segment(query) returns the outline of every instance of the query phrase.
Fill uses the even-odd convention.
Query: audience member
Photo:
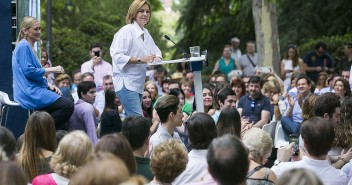
[[[239,49],[240,43],[240,39],[236,38],[238,37],[233,37],[231,40],[231,44],[232,48],[231,57],[232,58],[236,61],[240,60],[239,59],[242,55],[240,48]]]
[[[169,90],[175,89],[173,88],[181,89],[181,86],[178,80],[169,80]]]
[[[302,105],[302,114],[301,114],[303,121],[305,121],[315,116],[314,111],[314,106],[315,108],[316,99],[320,96],[316,94],[309,94],[305,99]]]
[[[44,68],[50,68],[52,67],[52,63],[51,62],[48,58],[48,55],[45,49],[43,48],[41,48],[41,66]],[[55,83],[55,77],[54,73],[50,73],[45,75],[48,82],[49,83],[52,85],[56,84]]]
[[[341,72],[340,70],[349,69],[351,69],[352,57],[352,43],[350,42],[346,42],[344,45],[344,59],[343,57],[341,61],[340,61],[339,72]],[[349,71],[351,70],[347,70]]]
[[[281,116],[281,115],[278,104],[279,100],[279,98],[281,95],[281,91],[276,80],[272,81],[273,80],[268,80],[270,81],[265,82],[262,89],[263,94],[270,100],[270,118],[274,119],[275,120],[280,120]]]
[[[260,77],[254,76],[252,76],[249,81],[249,94],[242,97],[239,101],[237,109],[241,116],[246,118],[251,124],[252,122],[254,127],[262,128],[262,126],[268,123],[270,119],[270,100],[261,93],[262,81]]]
[[[164,67],[160,66],[158,66],[155,70],[154,75],[154,79],[149,79],[155,82],[157,86],[156,90],[158,90],[158,94],[162,96],[163,95],[162,90],[162,83],[166,78],[168,76],[168,72]]]
[[[338,79],[343,77],[339,74],[334,74],[329,78],[327,80],[327,87],[324,88],[320,90],[320,94],[323,94],[329,92],[334,92],[334,86],[337,79],[338,81]]]
[[[239,62],[232,58],[231,57],[231,46],[229,45],[225,45],[223,48],[223,50],[222,57],[216,62],[212,72],[214,75],[214,72],[219,71],[223,73],[227,77],[229,73],[233,70],[239,69],[240,67],[238,63]]]
[[[350,85],[348,81],[349,80],[347,80],[343,78],[340,78],[336,80],[334,86],[334,93],[338,95],[342,98],[346,97],[350,97],[351,95],[351,90]]]
[[[247,179],[246,181],[247,185],[254,185],[258,184],[267,185],[273,185],[276,180],[276,175],[268,168],[263,167],[271,153],[273,145],[272,137],[265,131],[261,129],[257,128],[252,128],[246,132],[243,136],[242,140],[244,145],[248,148],[249,152],[249,157],[250,161],[249,168],[247,175]]]
[[[95,79],[92,73],[88,72],[84,73],[83,73],[81,77],[82,78],[82,82],[85,81],[90,81],[94,82],[94,78]]]
[[[293,73],[305,73],[303,60],[299,57],[299,55],[297,47],[294,45],[289,45],[286,52],[285,57],[282,61],[281,64],[281,77],[284,81],[284,89],[286,90],[290,86],[291,78]]]
[[[129,171],[129,174],[135,174],[136,172],[136,163],[135,159],[133,155],[133,151],[128,141],[124,135],[120,133],[116,133],[114,134],[108,134],[101,138],[95,148],[95,154],[98,155],[101,153],[108,153],[112,154],[117,157],[121,158],[125,163]]]
[[[0,162],[3,161],[15,161],[16,157],[16,141],[14,136],[12,132],[6,128],[1,126],[0,127]]]
[[[84,73],[89,72],[93,74],[94,76],[94,80],[96,84],[97,88],[97,92],[99,92],[104,89],[103,88],[103,77],[107,75],[111,75],[112,77],[112,65],[109,63],[103,60],[103,55],[102,46],[98,43],[92,43],[89,48],[89,52],[91,59],[88,61],[84,62],[81,66],[81,72]]]
[[[143,93],[142,100],[142,107],[143,115],[144,117],[152,119],[153,118],[152,114],[153,110],[152,104],[151,93],[146,89],[145,88]]]
[[[108,89],[105,93],[105,105],[104,110],[101,117],[100,128],[100,137],[102,137],[107,134],[120,132],[121,131],[122,123],[119,113],[116,101],[118,101],[116,95],[115,91],[112,89]]]
[[[188,161],[187,152],[184,147],[184,146],[174,139],[169,139],[171,140],[166,140],[156,147],[151,158],[151,169],[155,178],[147,185],[150,185],[171,184],[175,179],[178,176],[185,170]]]
[[[150,144],[151,152],[164,141],[166,140],[175,139],[182,144],[182,140],[177,132],[175,132],[175,128],[182,125],[182,121],[183,115],[181,111],[182,109],[181,104],[180,106],[178,97],[172,95],[168,95],[160,98],[158,100],[155,107],[157,113],[160,119],[161,123],[158,127],[156,132],[151,136],[150,140]]]
[[[193,86],[193,80],[189,80],[188,78],[184,78],[180,81],[181,85],[181,89],[184,91],[185,97],[185,102],[186,102],[191,105],[192,105],[194,101]]]
[[[242,125],[241,124],[241,120],[240,115],[236,108],[226,108],[221,111],[217,124],[216,122],[216,124],[218,135],[221,136],[227,134],[233,135],[239,137],[237,138],[241,138],[242,128],[241,130]],[[246,123],[242,124],[245,125],[245,124]]]
[[[328,48],[327,44],[323,42],[318,42],[315,46],[313,51],[308,52],[303,59],[304,62],[306,66],[306,73],[309,78],[315,83],[316,83],[319,72],[323,71],[328,72],[333,72],[334,70],[334,63],[332,57],[326,52]]]
[[[76,69],[72,72],[72,76],[73,82],[71,86],[71,90],[73,99],[74,99],[74,103],[76,103],[77,102],[79,98],[78,99],[77,89],[78,83],[79,85],[82,81],[82,75],[80,69]]]
[[[3,185],[27,185],[28,183],[28,179],[25,173],[21,167],[13,161],[0,161],[0,184]]]
[[[204,112],[207,113],[212,116],[213,115],[215,114],[215,110],[213,104],[213,93],[210,85],[205,84],[204,86],[203,84],[203,88],[202,92],[203,96]],[[196,110],[196,103],[194,100],[193,109]]]
[[[327,159],[327,155],[333,143],[335,134],[332,124],[328,121],[320,117],[314,117],[302,123],[301,130],[301,134],[299,142],[299,150],[303,157],[300,161],[292,162],[287,162],[291,155],[285,155],[280,153],[280,149],[278,152],[278,157],[275,165],[271,168],[279,179],[285,172],[294,169],[300,168],[307,169],[312,171],[327,185],[346,184],[346,175],[342,171],[337,169],[330,165],[329,161]]]
[[[137,171],[136,174],[141,175],[148,179],[149,181],[153,180],[153,175],[150,168],[150,159],[149,157],[145,157],[145,154],[148,150],[150,137],[150,127],[152,124],[151,120],[145,118],[141,116],[136,116],[138,117],[127,117],[124,121],[122,128],[122,133],[127,139],[133,151],[133,153],[136,163],[137,167]]]
[[[109,89],[115,90],[113,84],[112,77],[111,75],[107,75],[103,77],[103,82],[102,84],[103,90],[97,93],[96,96],[95,100],[94,105],[99,112],[98,118],[101,118],[101,116],[104,110],[105,106],[105,92]]]
[[[246,44],[246,50],[247,54],[243,55],[239,58],[239,62],[240,68],[239,69],[243,71],[243,76],[247,77],[254,76],[256,73],[256,69],[258,65],[258,60],[257,55],[255,52],[255,43],[252,41],[248,41]]]
[[[322,94],[321,90],[325,89],[327,86],[326,82],[328,78],[328,74],[325,72],[321,72],[318,74],[318,78],[316,83],[316,87],[314,93],[319,95]]]
[[[69,129],[70,131],[75,130],[81,130],[86,132],[89,137],[92,141],[93,145],[95,146],[98,140],[96,132],[96,120],[97,114],[93,105],[96,95],[96,86],[94,82],[88,81],[84,81],[78,85],[78,95],[80,99],[75,103],[75,108],[74,112],[69,121]]]
[[[305,169],[293,169],[284,173],[281,177],[276,183],[276,185],[324,185],[322,181],[318,178],[316,174],[309,170]]]
[[[91,160],[93,156],[93,146],[91,141],[89,137],[82,131],[73,131],[65,136],[59,144],[57,149],[53,155],[50,162],[50,166],[54,173],[40,175],[34,178],[32,182],[32,185],[64,184],[68,184],[72,176],[79,171],[81,167]]]
[[[233,81],[232,79],[230,86],[231,84],[232,89],[235,93],[238,101],[240,99],[246,94],[246,89],[245,84],[242,79],[234,79]]]
[[[190,121],[188,125],[188,133],[190,145],[192,149],[188,154],[188,161],[186,169],[174,180],[172,184],[177,185],[181,185],[192,182],[196,180],[201,180],[199,179],[207,174],[208,165],[206,159],[207,149],[213,139],[217,137],[217,133],[214,121],[212,119],[209,114],[203,113],[196,113],[191,116]]]
[[[216,110],[213,116],[211,117],[214,119],[215,123],[217,123],[221,112],[223,109],[232,108],[236,108],[236,104],[237,100],[235,92],[230,88],[228,87],[226,87],[222,89],[217,93],[217,103],[219,107],[219,110]]]
[[[51,173],[52,171],[49,165],[53,152],[56,150],[57,144],[55,134],[55,127],[53,118],[46,112],[41,112],[37,111],[32,113],[27,122],[24,133],[24,139],[23,144],[20,151],[18,155],[18,162],[28,177],[31,182],[35,176],[43,174]]]
[[[153,81],[147,81],[144,86],[144,88],[148,90],[150,92],[152,101],[152,105],[154,105],[154,104],[159,97],[158,88],[155,82]]]
[[[284,115],[281,119],[281,123],[285,134],[285,139],[288,140],[288,136],[291,134],[298,134],[299,132],[300,125],[303,120],[302,115],[302,109],[301,107],[306,96],[310,94],[311,82],[307,76],[303,74],[301,74],[297,76],[296,86],[298,95],[293,95],[295,94],[289,92],[288,97],[287,96],[289,106]]]
[[[351,67],[349,66],[343,69],[342,70],[341,74],[342,78],[346,79],[345,80],[349,81],[350,77],[350,74],[351,70],[350,72]]]

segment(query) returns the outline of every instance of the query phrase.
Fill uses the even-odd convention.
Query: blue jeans
[[[124,107],[124,109],[126,116],[138,115],[143,116],[142,105],[142,94],[129,90],[124,86],[123,87],[120,91],[116,92],[117,95],[120,101]]]
[[[285,136],[285,140],[289,141],[289,137],[287,137],[291,134],[299,134],[300,123],[298,122],[294,122],[291,117],[284,116],[281,118],[281,122],[282,126]]]

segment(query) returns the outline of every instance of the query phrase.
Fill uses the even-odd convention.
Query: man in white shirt
[[[164,141],[167,140],[171,139],[175,139],[179,142],[183,144],[183,143],[178,133],[174,131],[176,127],[182,126],[182,120],[183,116],[181,104],[180,106],[178,97],[171,95],[167,95],[158,99],[158,100],[155,107],[157,113],[160,119],[161,124],[158,127],[157,131],[151,136],[150,141],[150,147],[149,151],[150,151],[152,155],[152,151]]]
[[[302,160],[295,162],[280,162],[283,161],[288,161],[289,157],[286,155],[282,155],[278,150],[278,157],[274,164],[276,164],[271,168],[278,178],[284,173],[289,170],[294,169],[301,168],[310,170],[314,172],[322,181],[326,185],[342,185],[346,184],[346,175],[342,171],[337,169],[330,165],[330,163],[327,159],[327,155],[333,143],[335,135],[334,128],[330,122],[320,117],[314,117],[302,123],[301,130],[301,136],[299,143],[301,156],[303,156]]]
[[[252,41],[248,41],[246,47],[247,54],[243,55],[239,58],[238,62],[243,73],[242,74],[247,77],[253,76],[256,74],[256,70],[258,65],[258,60],[257,55],[255,52],[255,43]]]
[[[92,73],[94,76],[95,82],[97,86],[97,92],[99,92],[103,89],[102,80],[104,76],[108,75],[112,75],[112,65],[109,63],[103,60],[102,56],[103,56],[102,48],[100,44],[98,43],[94,43],[92,44],[91,44],[89,53],[91,57],[92,58],[88,61],[84,62],[81,66],[81,72],[82,74],[88,72]]]
[[[112,76],[111,75],[107,75],[103,77],[103,91],[97,93],[96,99],[94,105],[99,112],[98,118],[100,118],[102,113],[103,113],[105,105],[105,92],[109,89],[114,89],[112,78]]]
[[[209,114],[200,112],[201,113],[196,113],[190,118],[190,122],[187,127],[188,131],[188,136],[192,150],[188,154],[188,161],[186,169],[174,180],[173,185],[181,185],[199,180],[203,177],[208,174],[208,166],[206,156],[208,151],[207,149],[213,139],[217,137],[217,130],[214,122]]]
[[[239,49],[240,43],[240,39],[239,39],[236,37],[235,37],[231,39],[232,50],[231,57],[232,58],[236,61],[240,60],[239,59],[242,55],[240,48]]]

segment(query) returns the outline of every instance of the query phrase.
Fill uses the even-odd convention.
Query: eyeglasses
[[[255,108],[255,101],[252,101],[250,105],[250,106],[252,110],[252,112]]]

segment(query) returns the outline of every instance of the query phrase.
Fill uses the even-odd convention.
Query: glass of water
[[[190,51],[191,57],[200,57],[200,46],[192,46],[191,48],[190,46]]]

